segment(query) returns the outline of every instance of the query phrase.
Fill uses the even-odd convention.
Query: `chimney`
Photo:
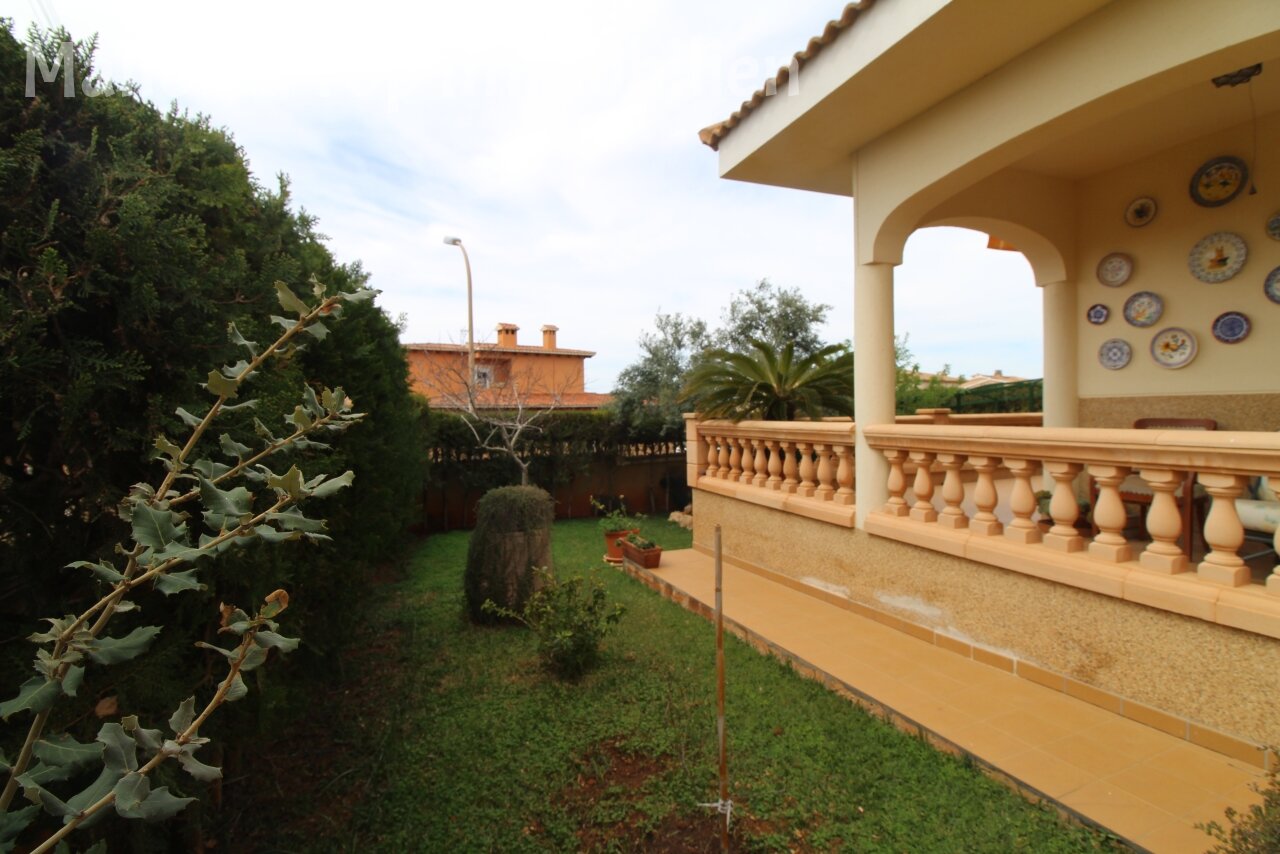
[[[541,329],[543,337],[543,348],[549,350],[553,350],[557,348],[556,339],[557,327],[553,325],[543,325]]]
[[[519,328],[517,325],[509,323],[499,323],[496,328],[498,335],[497,347],[517,347],[517,333]]]

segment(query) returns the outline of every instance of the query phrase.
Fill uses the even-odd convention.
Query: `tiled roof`
[[[478,343],[474,344],[477,352],[517,353],[522,354],[544,354],[587,357],[592,357],[597,354],[593,351],[562,348],[551,349],[535,345],[500,346],[493,343]],[[441,343],[408,343],[402,345],[405,350],[411,350],[445,352],[467,352],[468,348],[466,344]]]
[[[727,119],[699,130],[700,141],[717,151],[721,141],[768,97],[782,89],[790,78],[791,70],[789,65],[783,67],[732,114]],[[828,22],[822,33],[809,41],[805,49],[794,54],[796,69],[801,69],[839,36],[841,32],[854,24],[859,15],[874,5],[875,0],[860,0],[846,4],[839,18]]]
[[[557,395],[546,393],[531,393],[520,398],[520,405],[526,408],[537,409],[553,408],[560,409],[597,409],[605,406],[613,400],[613,396],[608,394],[585,392],[568,392]],[[488,395],[485,390],[478,390],[476,405],[481,408],[514,408],[510,396],[499,389]],[[439,409],[461,409],[447,398],[431,398],[431,407]]]

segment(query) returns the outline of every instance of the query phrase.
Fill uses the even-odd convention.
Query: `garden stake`
[[[728,795],[728,784],[725,709],[725,670],[723,636],[722,565],[721,529],[717,523],[714,530],[716,658],[717,694],[717,726],[719,761],[719,801],[699,805],[714,808],[721,817],[720,838],[720,850],[726,853],[729,849],[728,829],[733,805]]]

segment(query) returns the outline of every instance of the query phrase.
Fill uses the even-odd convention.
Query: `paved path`
[[[929,643],[749,571],[724,564],[725,616],[755,639],[814,671],[819,678],[890,712],[900,725],[923,727],[934,741],[957,747],[1014,784],[1104,828],[1135,846],[1155,852],[1205,852],[1213,840],[1193,825],[1222,817],[1227,805],[1242,811],[1261,798],[1248,787],[1263,777],[1258,769]],[[714,604],[714,569],[711,557],[691,549],[664,553],[661,567],[650,576],[670,596],[700,611]]]

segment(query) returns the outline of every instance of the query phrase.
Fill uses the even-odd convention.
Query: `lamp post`
[[[443,240],[444,244],[457,246],[462,252],[466,271],[467,285],[468,341],[468,376],[467,385],[469,396],[473,393],[473,388],[475,381],[475,357],[472,300],[472,277],[468,254],[460,238],[446,235]]]

